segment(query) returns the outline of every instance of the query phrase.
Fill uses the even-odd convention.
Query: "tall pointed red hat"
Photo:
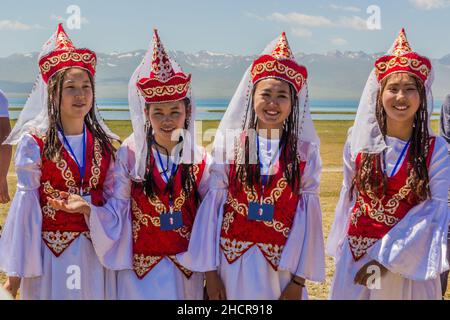
[[[412,50],[406,36],[404,28],[403,27],[394,43],[392,54],[380,57],[375,63],[376,73],[378,81],[380,82],[391,74],[401,72],[406,72],[414,75],[421,79],[424,83],[427,80],[432,68],[430,60],[427,58],[418,54]]]
[[[283,80],[293,85],[298,94],[302,88],[307,79],[307,70],[304,66],[297,64],[288,43],[285,32],[283,32],[279,38],[277,44],[270,55],[263,55],[259,57],[252,63],[251,74],[253,84],[255,84],[262,79],[271,78],[275,78]]]
[[[96,54],[92,51],[88,49],[79,49],[75,47],[65,32],[61,23],[60,23],[57,28],[56,32],[55,47],[52,51],[39,60],[39,65],[41,74],[46,84],[52,76],[57,72],[61,70],[73,67],[81,68],[88,71],[93,76],[95,75],[96,63],[97,61]]]
[[[150,74],[148,78],[142,78],[138,80],[137,85],[142,95],[147,103],[160,103],[176,101],[183,99],[187,96],[190,86],[191,75],[186,75],[183,71],[175,72],[169,57],[164,48],[159,37],[157,30],[154,30],[153,45],[153,51]]]

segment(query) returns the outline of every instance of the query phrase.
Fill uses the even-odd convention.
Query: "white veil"
[[[9,144],[13,145],[18,143],[26,133],[35,133],[41,135],[45,134],[49,126],[48,111],[48,87],[39,73],[32,90],[26,102],[12,131],[3,144]],[[56,34],[55,32],[43,46],[39,55],[38,61],[43,57],[53,51],[56,45]],[[109,137],[115,139],[119,139],[119,137],[111,132],[104,122],[100,114],[96,105],[94,105],[96,117],[102,128]]]
[[[153,53],[153,44],[151,44],[142,61],[134,72],[129,82],[128,89],[128,96],[135,148],[135,162],[134,171],[131,172],[131,178],[136,181],[144,181],[148,149],[147,151],[146,126],[145,100],[139,91],[137,84],[139,79],[149,77],[151,70],[151,65]],[[195,126],[196,108],[196,104],[191,89],[187,96],[190,100],[191,104],[191,108],[190,121],[187,130],[183,132],[183,142],[172,152],[177,152],[181,146],[183,149],[182,157],[178,160],[182,163],[200,163],[202,160],[202,155],[196,146]],[[175,73],[182,72],[181,68],[172,58],[170,61]],[[190,150],[190,152],[185,151]]]
[[[254,85],[251,78],[251,65],[244,74],[242,79],[237,88],[219,125],[213,146],[213,155],[215,163],[230,163],[234,161],[235,142],[237,137],[242,133],[244,119],[250,118],[251,109],[247,108]],[[310,112],[307,81],[298,94],[300,113],[300,118],[298,142],[309,142],[320,146],[320,141],[314,126]],[[261,55],[271,54],[278,42],[278,36],[264,49]]]
[[[387,147],[376,117],[377,96],[381,88],[376,76],[374,68],[370,74],[362,94],[357,111],[354,124],[351,130],[350,144],[351,156],[352,160],[356,159],[358,153],[362,152],[372,154],[377,154],[382,152]],[[434,68],[432,68],[425,83],[426,97],[427,97],[428,125],[430,135],[435,135],[432,130],[430,124],[431,115],[432,115],[434,102],[431,88],[434,80]],[[392,55],[395,47],[395,41],[387,53],[387,55]]]

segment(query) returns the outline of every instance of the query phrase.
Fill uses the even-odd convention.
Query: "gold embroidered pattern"
[[[148,226],[148,220],[156,227],[160,227],[160,217],[153,217],[148,214],[144,214],[139,208],[135,200],[132,198],[132,211],[134,218],[132,224],[133,239],[136,243],[141,224]],[[155,196],[151,197],[147,197],[150,204],[154,207],[156,212],[160,215],[169,212],[169,210],[163,202],[159,198],[156,194]],[[183,189],[180,194],[175,200],[174,203],[174,211],[180,211],[184,204],[187,198]],[[174,230],[173,231],[177,232],[180,236],[188,240],[190,239],[191,232],[186,225],[182,227]],[[199,172],[199,165],[193,165],[192,167],[196,179]]]
[[[273,266],[278,266],[281,258],[282,251],[284,247],[284,246],[273,245],[271,244],[258,243],[257,245],[259,248],[264,254],[264,255],[270,262]]]
[[[259,200],[257,196],[256,190],[253,188],[248,187],[250,186],[245,185],[244,188],[244,192],[246,193],[248,202],[258,202]]]
[[[222,237],[220,238],[222,250],[227,258],[228,261],[233,261],[242,255],[242,253],[252,246],[254,244],[253,242],[243,241],[239,241],[235,239],[232,240],[225,238]]]
[[[302,86],[305,80],[302,74],[295,70],[283,64],[276,60],[268,61],[257,64],[252,68],[251,74],[252,80],[257,76],[262,73],[271,72],[276,72],[280,74],[286,75],[289,79],[293,80],[299,87]]]
[[[230,226],[231,224],[234,220],[234,213],[232,212],[226,212],[224,216],[222,225],[222,229],[227,235]]]
[[[242,215],[246,217],[248,214],[248,207],[244,204],[239,203],[237,199],[233,198],[230,193],[228,193],[227,200],[227,204],[228,204],[237,212]]]
[[[142,212],[137,205],[136,201],[134,199],[130,199],[132,200],[132,211],[134,218],[132,222],[132,228],[133,238],[134,242],[136,242],[138,238],[138,233],[140,229],[141,224],[147,226],[149,221],[155,226],[158,227],[160,226],[160,221],[159,217],[153,217],[147,214],[142,213]]]
[[[180,270],[188,279],[192,276],[193,272],[190,270],[186,268],[181,264],[177,261],[176,256],[168,256],[168,257]]]
[[[133,259],[133,267],[136,273],[139,277],[143,277],[147,272],[150,269],[159,262],[162,258],[163,257],[157,256],[145,256],[142,254],[134,254]]]
[[[383,61],[376,64],[376,72],[378,77],[379,77],[386,73],[391,69],[398,67],[403,68],[409,68],[413,70],[421,73],[424,77],[428,77],[430,70],[426,64],[419,60],[401,56],[395,56],[386,62]]]
[[[359,237],[355,236],[348,236],[349,244],[351,249],[353,253],[356,258],[359,258],[365,254],[368,248],[372,246],[377,240],[378,239],[360,236]]]
[[[268,204],[274,205],[276,201],[280,198],[283,192],[286,188],[288,184],[287,181],[283,173],[283,176],[277,183],[276,187],[271,191],[270,196],[267,197],[263,199],[263,203]],[[258,201],[257,195],[255,190],[246,186],[244,188],[244,192],[245,192],[247,196],[247,200],[249,203]]]
[[[191,233],[187,226],[181,226],[183,227],[173,230],[177,233],[182,237],[188,240],[189,242]]]
[[[372,219],[380,223],[383,223],[388,226],[391,227],[398,223],[399,218],[395,217],[396,210],[397,210],[400,204],[400,201],[404,200],[411,192],[411,186],[412,178],[408,177],[405,185],[394,195],[388,200],[386,204],[383,204],[384,196],[380,199],[367,187],[367,195],[370,199],[370,204],[366,204],[361,196],[358,196],[357,201],[359,207],[352,215],[351,220],[356,227],[358,218],[362,215],[367,215]]]
[[[281,196],[288,184],[286,179],[284,176],[277,182],[277,186],[271,192],[270,196],[265,198],[263,201],[266,204],[274,204]],[[231,206],[234,210],[244,217],[248,217],[248,206],[242,203],[239,203],[237,199],[233,198],[230,193],[228,193],[227,200],[227,204]],[[276,231],[283,234],[287,238],[290,232],[290,228],[285,226],[283,223],[274,219],[273,221],[264,221],[263,223],[267,226],[272,228]],[[222,229],[227,233],[231,223],[234,221],[234,213],[230,212],[225,214],[224,219],[222,223]],[[258,201],[258,199],[255,191],[252,192],[251,188],[247,187],[244,187],[244,190],[247,196],[247,202],[253,202]]]
[[[40,67],[42,74],[46,74],[54,67],[61,63],[64,63],[69,61],[76,62],[81,62],[87,65],[91,65],[94,70],[96,63],[96,58],[94,54],[90,53],[81,53],[74,51],[67,51],[69,52],[64,52],[58,55],[53,56],[44,58],[45,60],[40,63]]]
[[[100,167],[102,160],[102,149],[99,141],[95,137],[94,142],[94,156],[92,160],[91,175],[90,179],[89,180],[89,186],[84,190],[87,194],[88,193],[90,192],[92,188],[96,188],[99,182],[100,178],[101,171]]]
[[[192,165],[192,170],[196,180],[198,179],[198,175],[200,171],[200,169],[198,165]]]
[[[153,217],[148,214],[144,214],[139,208],[135,200],[132,198],[132,211],[134,218],[132,222],[132,227],[133,239],[135,243],[138,238],[138,233],[142,225],[148,226],[149,221],[156,227],[160,227],[160,217]],[[191,232],[186,225],[182,227],[174,230],[173,231],[177,232],[180,236],[188,240],[190,239]]]
[[[160,214],[169,212],[169,210],[166,206],[159,198],[156,194],[154,197],[148,197],[150,204],[154,206],[156,211]],[[174,203],[174,211],[180,211],[186,200],[186,195],[183,189],[175,200]]]
[[[271,227],[276,231],[283,234],[284,237],[288,238],[290,232],[290,228],[285,226],[283,223],[274,219],[273,221],[264,221],[264,224],[269,227]]]
[[[79,189],[77,186],[72,173],[65,160],[61,158],[58,162],[57,160],[56,166],[61,172],[62,176],[65,181],[66,186],[68,189],[68,193],[75,194],[79,194]]]
[[[43,189],[44,193],[54,199],[60,199],[60,192],[54,189],[51,185],[50,181],[46,181],[43,185]],[[42,211],[46,217],[47,217],[53,220],[56,220],[55,216],[56,212],[52,207],[47,204],[43,206]]]
[[[187,92],[189,88],[189,82],[188,82],[176,85],[159,86],[155,87],[142,88],[142,86],[146,86],[146,83],[141,84],[141,88],[142,91],[147,99],[152,98],[156,96],[158,97],[165,96],[171,96],[177,94],[182,94]]]
[[[49,231],[43,231],[42,236],[45,241],[53,250],[55,253],[59,254],[65,250],[74,239],[75,239],[79,236],[80,232],[65,232],[55,231],[57,232]]]
[[[237,212],[244,217],[248,217],[248,207],[244,204],[240,203],[229,194],[228,195],[227,203]],[[283,234],[287,238],[290,232],[290,228],[285,226],[282,222],[273,219],[273,221],[262,221],[265,225],[272,228],[276,231]],[[226,212],[222,224],[222,228],[227,234],[231,224],[234,220],[234,212]]]

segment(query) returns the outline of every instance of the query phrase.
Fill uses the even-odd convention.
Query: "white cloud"
[[[310,38],[312,36],[312,32],[310,30],[302,28],[292,28],[291,30],[292,34],[298,37],[305,38]]]
[[[342,46],[348,44],[348,41],[342,38],[338,37],[331,39],[331,43],[338,46]]]
[[[23,31],[35,29],[43,29],[43,27],[39,25],[29,25],[18,21],[8,20],[0,20],[0,30],[6,30]]]
[[[357,16],[354,16],[350,17],[342,17],[338,20],[337,25],[338,26],[345,28],[347,28],[359,30],[366,30],[367,28],[367,21]]]
[[[318,27],[331,26],[334,24],[328,18],[321,16],[314,16],[293,12],[286,14],[276,13],[269,15],[267,19],[274,21],[310,27]]]
[[[450,1],[448,0],[410,0],[410,1],[416,8],[426,10],[430,10],[437,9],[445,7],[450,6]]]
[[[353,6],[338,6],[340,5],[331,4],[330,7],[331,9],[343,11],[356,12],[361,12],[361,9],[357,7]]]
[[[318,28],[321,27],[332,27],[345,28],[359,30],[367,30],[367,21],[361,17],[355,16],[347,16],[341,17],[337,20],[333,21],[323,16],[315,16],[294,12],[283,14],[276,12],[264,18],[267,20],[279,22],[288,24],[295,28],[300,27]],[[303,31],[298,31],[300,35]]]

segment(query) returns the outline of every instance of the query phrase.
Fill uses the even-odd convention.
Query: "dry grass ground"
[[[316,121],[315,125],[321,140],[321,155],[323,163],[323,171],[321,179],[320,201],[323,213],[323,228],[325,239],[326,239],[333,221],[335,206],[338,200],[342,178],[342,174],[340,170],[342,167],[342,150],[346,137],[347,130],[351,125],[352,121]],[[326,264],[326,271],[327,277],[325,283],[321,284],[308,283],[309,294],[311,299],[326,299],[328,295],[334,269],[333,260],[327,257]],[[110,121],[108,124],[112,130],[120,136],[123,141],[131,132],[131,127],[129,121]],[[13,165],[10,169],[9,183],[11,196],[15,191],[16,179],[13,173]],[[3,225],[9,206],[10,205],[0,205],[0,224]],[[211,128],[217,127],[218,121],[203,121],[202,126],[203,132]],[[437,122],[433,122],[433,127],[436,131],[438,126]],[[450,286],[446,298],[450,300]],[[0,282],[3,282],[4,277],[0,276]],[[205,144],[210,143],[207,140]]]

